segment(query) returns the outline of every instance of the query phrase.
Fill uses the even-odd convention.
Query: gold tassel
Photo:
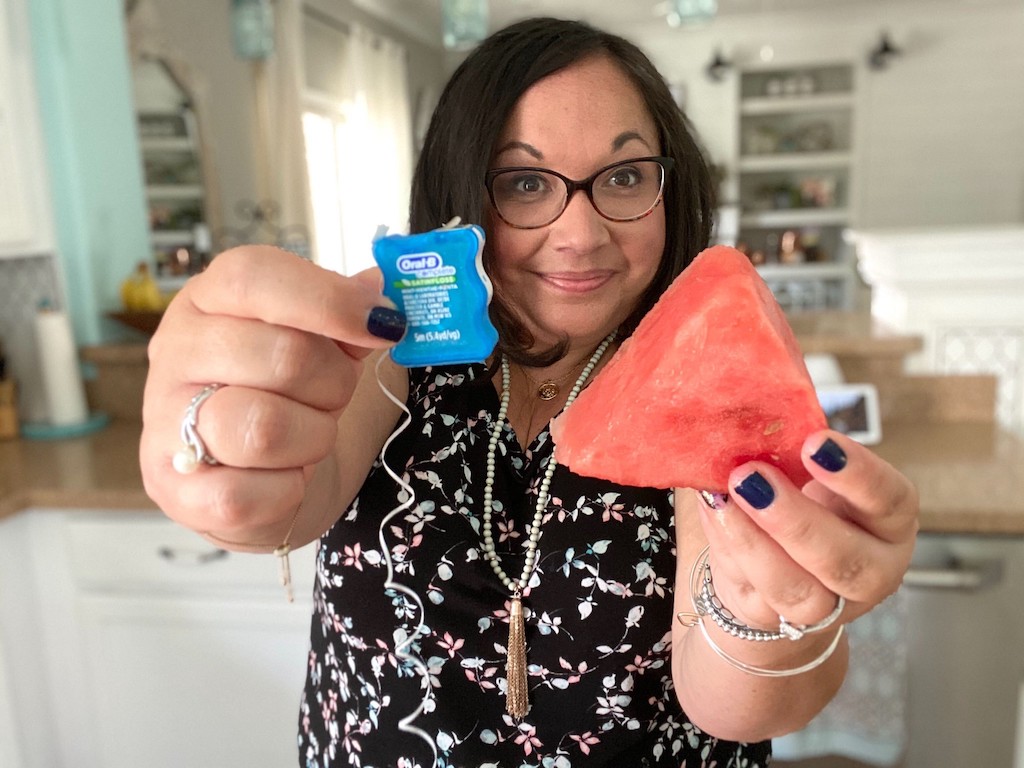
[[[286,543],[281,546],[274,549],[274,555],[278,557],[280,583],[284,588],[288,602],[293,602],[294,600],[291,578],[290,563],[289,559],[290,549],[290,545]]]
[[[506,695],[506,710],[509,715],[518,720],[526,716],[529,710],[524,619],[522,602],[518,592],[513,595],[511,604],[506,665],[507,688]]]

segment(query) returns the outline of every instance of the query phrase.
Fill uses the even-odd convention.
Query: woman
[[[841,627],[895,591],[909,562],[916,530],[916,495],[908,480],[867,450],[833,431],[807,435],[803,461],[815,480],[799,490],[773,466],[750,462],[732,472],[732,496],[623,487],[575,475],[554,463],[547,423],[601,368],[655,300],[709,238],[713,197],[703,156],[653,64],[631,43],[576,22],[540,19],[517,24],[487,39],[454,74],[437,108],[413,182],[412,231],[431,230],[456,215],[482,223],[488,235],[484,262],[496,288],[491,313],[500,332],[499,346],[486,364],[405,370],[392,364],[383,350],[402,336],[404,319],[381,294],[378,272],[344,279],[270,248],[248,247],[223,254],[179,293],[152,342],[141,457],[147,491],[172,518],[228,548],[268,551],[320,539],[309,673],[300,710],[300,765],[608,765],[768,765],[771,737],[800,728],[827,703],[842,681],[847,660]],[[191,415],[189,442],[209,467],[173,463],[182,410]],[[403,413],[379,388],[377,377],[411,412],[408,427],[396,431]],[[508,631],[523,614],[525,649]]]

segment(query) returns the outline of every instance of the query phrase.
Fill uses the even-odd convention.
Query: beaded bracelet
[[[773,641],[786,638],[795,641],[801,639],[806,635],[816,633],[828,628],[838,619],[845,607],[845,599],[841,596],[837,596],[836,606],[826,618],[812,625],[793,625],[780,615],[779,631],[754,628],[738,621],[733,613],[727,609],[715,593],[709,559],[710,547],[704,547],[694,564],[691,574],[691,598],[698,613],[702,615],[708,615],[723,631],[737,638],[754,641]],[[699,591],[695,585],[695,576],[699,571],[702,575]]]
[[[709,548],[705,547],[695,565],[695,570],[703,574],[699,591],[693,591],[691,595],[695,609],[702,615],[708,615],[724,632],[741,639],[755,641],[774,641],[787,637],[782,632],[753,628],[736,620],[735,615],[725,607],[715,592],[709,562]]]

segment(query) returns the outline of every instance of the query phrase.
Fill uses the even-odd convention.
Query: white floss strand
[[[386,397],[403,411],[405,416],[384,443],[380,453],[380,459],[385,472],[407,493],[408,498],[385,516],[379,525],[378,538],[386,568],[385,590],[393,590],[406,595],[418,608],[419,623],[404,641],[395,644],[395,658],[408,662],[421,677],[424,694],[419,704],[414,710],[399,721],[398,730],[416,735],[427,743],[433,755],[432,766],[437,765],[438,759],[435,741],[429,734],[411,723],[423,713],[431,691],[428,668],[420,658],[406,651],[418,637],[425,636],[424,605],[417,593],[394,580],[394,568],[390,550],[385,540],[385,530],[391,520],[411,507],[415,501],[414,489],[387,464],[385,455],[392,442],[408,427],[412,419],[411,413],[405,403],[401,401],[385,386],[380,375],[380,367],[387,355],[381,354],[376,364],[375,372],[378,385]]]

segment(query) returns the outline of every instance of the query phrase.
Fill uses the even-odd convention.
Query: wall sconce
[[[887,33],[884,30],[881,34],[878,44],[869,52],[868,63],[871,69],[878,70],[882,70],[887,68],[891,60],[900,54],[901,50],[892,43]]]
[[[245,59],[261,60],[270,56],[274,49],[274,18],[271,0],[231,0],[231,22],[234,50],[239,57]]]
[[[667,24],[672,27],[708,22],[716,16],[718,8],[718,0],[670,0],[666,17]]]
[[[725,58],[720,48],[716,48],[712,58],[705,67],[705,73],[711,82],[721,82],[733,67],[733,63],[729,60]]]
[[[442,0],[442,23],[444,47],[449,50],[466,50],[473,47],[484,39],[488,33],[488,0]]]

